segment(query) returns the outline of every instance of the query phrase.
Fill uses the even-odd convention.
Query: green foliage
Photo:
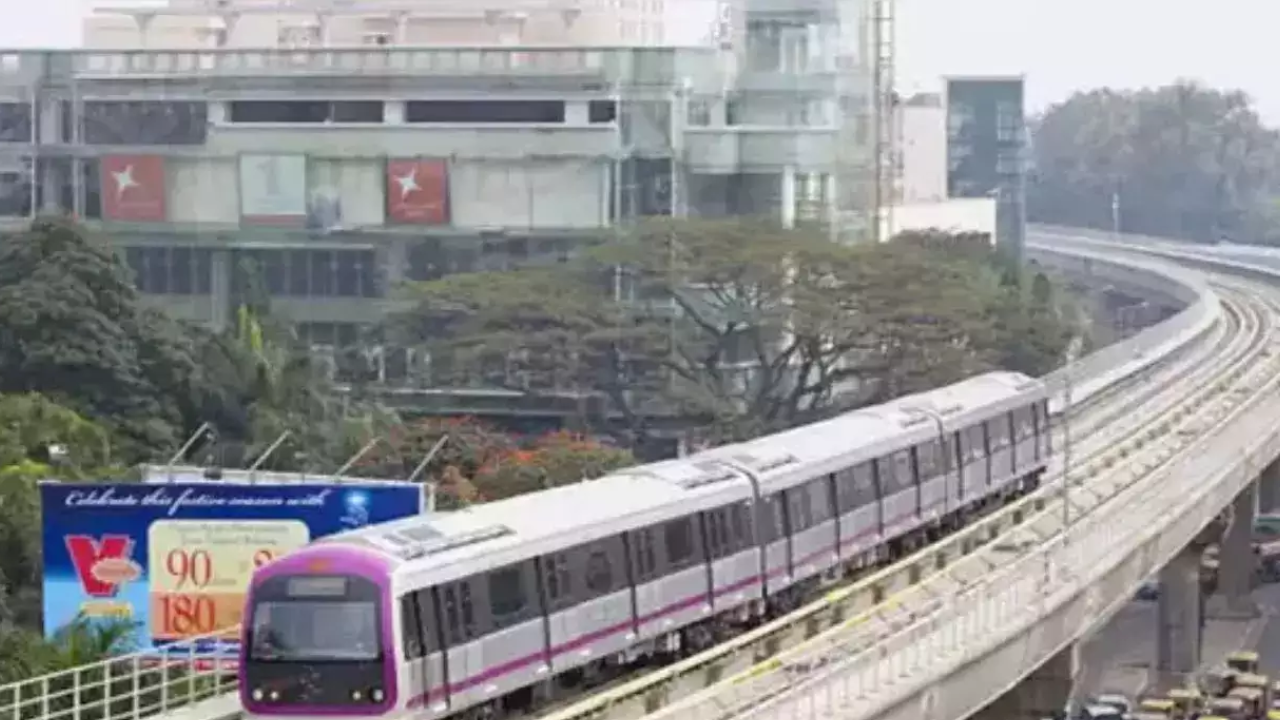
[[[171,353],[172,347],[151,342],[173,327],[159,315],[142,310],[127,272],[109,247],[88,238],[77,226],[62,220],[38,219],[28,231],[10,237],[0,248],[0,393],[39,392],[110,424],[127,442],[136,447],[162,447],[174,444],[180,419],[174,403],[166,400],[162,385],[191,372],[191,358]]]
[[[787,230],[754,221],[658,221],[640,226],[625,242],[603,243],[562,266],[452,276],[411,288],[414,308],[392,319],[389,330],[404,342],[430,346],[444,382],[545,392],[600,393],[638,436],[645,431],[639,418],[659,413],[699,418],[717,440],[743,437],[791,425],[839,405],[870,401],[945,383],[1002,363],[1016,369],[1041,373],[1059,358],[1071,328],[1049,298],[1037,305],[1019,272],[991,250],[985,238],[920,232],[880,246],[839,247],[809,229]],[[1021,346],[1026,335],[1036,334],[1030,351]]]
[[[1078,94],[1048,109],[1035,125],[1033,133],[1035,171],[1028,188],[1029,214],[1034,221],[1111,229],[1113,196],[1119,195],[1121,227],[1127,232],[1212,242],[1225,236],[1240,241],[1269,240],[1280,228],[1275,222],[1275,200],[1280,167],[1280,136],[1264,126],[1244,92],[1211,90],[1186,81],[1165,87],[1135,91],[1119,91],[1106,88]]]
[[[244,454],[257,454],[281,432],[290,431],[289,441],[272,459],[293,469],[334,468],[368,438],[382,432],[395,418],[361,402],[340,400],[332,384],[297,347],[289,328],[272,320],[268,303],[253,293],[251,281],[241,294],[240,324],[222,333],[183,325],[145,304],[134,288],[128,268],[111,248],[68,220],[41,218],[0,245],[0,554],[0,621],[27,627],[39,626],[40,538],[37,482],[46,479],[93,480],[125,476],[124,467],[170,455],[183,437],[207,420],[217,428],[221,457],[194,460],[240,467]],[[72,633],[60,641],[77,653],[95,653],[87,635]],[[15,636],[4,642],[27,642]]]

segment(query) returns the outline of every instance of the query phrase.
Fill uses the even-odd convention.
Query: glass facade
[[[1025,236],[1025,143],[1024,80],[1020,78],[953,78],[947,80],[947,111],[948,195],[961,198],[997,197],[997,243],[1020,258]]]

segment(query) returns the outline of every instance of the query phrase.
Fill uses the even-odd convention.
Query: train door
[[[446,709],[448,701],[443,648],[443,638],[434,595],[430,590],[420,590],[402,595],[400,605],[403,661],[400,680],[406,689],[403,695],[407,708]]]
[[[471,705],[470,698],[459,696],[455,688],[470,688],[475,678],[484,672],[484,665],[471,581],[467,579],[445,585],[439,589],[443,635],[447,645],[445,668],[449,690],[448,695],[450,707]]]

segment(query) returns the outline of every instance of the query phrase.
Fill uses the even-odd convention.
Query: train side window
[[[447,638],[450,646],[456,646],[462,644],[474,636],[474,617],[469,584],[466,580],[445,586],[442,591]]]
[[[440,631],[440,618],[437,611],[438,595],[429,589],[424,589],[414,594],[418,610],[422,634],[424,653],[428,655],[440,651],[443,647],[444,640]]]
[[[894,471],[894,476],[896,492],[901,492],[911,489],[915,483],[915,479],[912,467],[910,450],[903,450],[893,455]]]
[[[965,434],[968,451],[967,456],[969,463],[983,458],[988,454],[983,423],[979,423],[966,429]]]
[[[488,575],[488,591],[493,625],[495,630],[500,630],[517,624],[527,619],[531,613],[523,564],[518,564],[492,571]]]
[[[695,557],[696,548],[691,518],[683,518],[665,523],[663,527],[664,542],[666,549],[667,562],[672,572],[681,570],[693,564]]]
[[[761,539],[764,544],[772,543],[782,538],[784,529],[783,516],[785,506],[782,493],[775,493],[764,498],[759,508],[757,516],[760,528]]]
[[[835,476],[836,494],[836,504],[837,514],[842,515],[849,512],[857,506],[856,499],[856,490],[854,473],[853,468],[838,471]]]
[[[541,558],[543,580],[548,602],[551,610],[558,610],[573,603],[573,585],[569,567],[569,559],[565,552],[551,555]]]
[[[881,457],[876,460],[876,473],[883,497],[887,498],[897,491],[897,484],[895,476],[895,466],[891,457]]]
[[[632,532],[632,542],[636,571],[636,581],[646,581],[656,576],[657,566],[652,527]]]
[[[610,592],[614,589],[614,578],[610,556],[609,549],[603,542],[597,542],[587,549],[584,573],[584,583],[593,598],[601,596]]]
[[[401,597],[401,618],[404,660],[408,661],[420,658],[425,654],[424,625],[419,614],[419,607],[414,593],[408,593]]]
[[[789,532],[793,536],[813,526],[813,518],[807,490],[804,486],[798,486],[784,491],[788,511],[789,525]]]
[[[937,445],[936,441],[932,441],[916,446],[915,450],[916,454],[917,476],[923,480],[927,480],[938,476],[941,474],[938,469],[937,454]]]
[[[958,444],[958,436],[954,433],[950,433],[945,436],[942,452],[940,469],[942,473],[949,473],[955,470],[958,465],[959,451]]]
[[[753,526],[750,515],[750,509],[754,505],[750,503],[738,503],[731,507],[731,521],[734,550],[740,550],[754,544],[753,531]]]
[[[987,426],[990,448],[991,453],[999,451],[1005,448],[1010,444],[1009,435],[1009,418],[1007,414],[999,418],[987,421]]]
[[[854,468],[855,507],[861,507],[873,504],[879,500],[880,496],[872,463],[868,461],[859,465]]]
[[[830,520],[833,514],[832,483],[832,475],[825,475],[808,483],[806,487],[808,492],[812,521],[814,525]]]
[[[1034,437],[1035,421],[1032,407],[1028,406],[1014,411],[1015,433],[1016,440],[1021,441],[1029,438]]]
[[[459,602],[461,621],[464,628],[464,634],[468,637],[474,637],[476,627],[471,585],[469,580],[459,583]]]
[[[699,517],[703,527],[704,536],[706,540],[708,553],[713,560],[722,557],[724,546],[720,536],[721,520],[718,510],[711,510],[700,513]]]

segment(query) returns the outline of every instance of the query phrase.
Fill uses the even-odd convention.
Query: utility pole
[[[875,243],[887,241],[893,237],[893,212],[896,172],[895,127],[896,121],[894,0],[869,0],[871,4],[870,23],[870,36],[873,62],[872,75],[873,95],[872,99],[873,153],[874,174],[870,201],[871,237]]]
[[[1120,195],[1118,190],[1112,193],[1111,206],[1111,214],[1113,241],[1119,243],[1121,232],[1120,219]]]

